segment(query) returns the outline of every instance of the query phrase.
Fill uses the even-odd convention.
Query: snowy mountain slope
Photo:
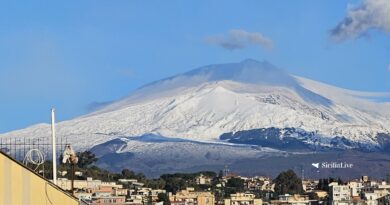
[[[306,79],[290,75],[266,62],[259,62],[252,60],[246,60],[238,63],[214,65],[203,67],[146,85],[135,91],[128,96],[97,111],[74,119],[58,123],[57,130],[59,136],[68,136],[68,140],[76,147],[82,149],[87,149],[99,144],[121,137],[132,137],[141,136],[148,133],[153,133],[157,135],[211,143],[224,143],[218,137],[225,133],[269,127],[284,128],[290,127],[316,133],[315,137],[330,141],[337,136],[342,136],[349,140],[365,144],[369,149],[379,146],[377,137],[378,133],[390,133],[390,108],[389,104],[371,101],[363,97],[385,95],[389,94],[375,94],[345,90]],[[0,135],[2,137],[26,136],[31,137],[45,137],[50,135],[49,125],[40,124],[21,130]]]
[[[294,77],[282,70],[275,67],[267,62],[260,62],[249,59],[238,63],[234,63],[213,65],[198,68],[185,73],[157,81],[146,85],[137,90],[127,97],[104,108],[94,114],[115,110],[128,106],[134,103],[171,96],[174,96],[178,93],[186,92],[186,89],[196,87],[202,84],[223,81],[231,81],[245,84],[245,86],[241,86],[242,91],[245,91],[245,87],[249,85],[256,85],[282,87],[293,89],[298,94],[307,101],[325,104],[329,103],[329,101],[321,96],[314,93],[301,86]]]
[[[185,140],[169,140],[159,139],[153,142],[146,139],[140,139],[144,137],[131,138],[121,138],[110,141],[92,148],[92,151],[100,157],[99,166],[119,171],[124,167],[131,167],[136,171],[141,171],[148,175],[157,176],[162,173],[169,173],[184,170],[188,170],[198,166],[207,167],[222,167],[227,164],[243,158],[255,158],[271,156],[282,156],[287,153],[265,148],[254,148],[250,146],[234,146],[219,144],[201,143]],[[120,145],[116,152],[110,152],[104,148],[115,146]]]
[[[349,90],[340,88],[322,83],[308,79],[297,76],[294,76],[302,86],[307,88],[312,91],[316,93],[321,93],[322,96],[333,99],[332,101],[352,107],[364,110],[370,113],[377,113],[375,114],[390,116],[390,102],[374,103],[371,102],[379,101],[383,98],[387,99],[390,98],[390,92],[366,92]]]

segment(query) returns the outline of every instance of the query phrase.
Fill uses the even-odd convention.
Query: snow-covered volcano
[[[123,142],[132,143],[128,139],[151,134],[156,136],[187,140],[191,142],[211,143],[220,145],[234,143],[233,139],[239,131],[275,128],[279,133],[277,137],[281,142],[285,139],[296,139],[308,145],[322,146],[330,148],[335,147],[349,149],[355,148],[376,149],[388,149],[390,128],[390,103],[372,101],[373,98],[388,97],[389,93],[372,93],[347,90],[291,75],[267,62],[260,62],[253,60],[246,60],[241,62],[206,66],[181,74],[148,84],[136,90],[126,97],[96,111],[74,119],[58,123],[57,130],[59,136],[69,136],[68,140],[79,149],[87,149],[114,139],[127,139]],[[32,138],[49,136],[50,132],[49,124],[39,124],[28,128],[0,135],[4,137],[14,137],[27,136]],[[270,132],[255,132],[250,138],[256,138],[259,133],[266,135]],[[231,138],[220,138],[225,133],[230,133]],[[132,150],[121,149],[116,152],[125,152]],[[268,136],[263,136],[262,141],[267,140]],[[267,144],[256,143],[265,147]]]

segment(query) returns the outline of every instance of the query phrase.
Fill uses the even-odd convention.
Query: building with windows
[[[332,183],[332,186],[329,185],[330,192],[329,197],[330,195],[331,204],[334,205],[338,205],[349,204],[351,201],[351,193],[350,189],[348,185],[333,185]]]
[[[106,197],[100,197],[92,200],[92,201],[91,205],[125,205],[126,201],[126,197],[122,196],[108,196]]]
[[[370,192],[365,192],[364,195],[364,199],[366,200],[366,204],[369,205],[378,205],[379,203],[379,201],[378,200],[385,197],[389,195],[390,193],[388,190],[384,189],[376,189]]]
[[[174,195],[170,195],[169,198],[171,204],[175,204],[194,205],[214,205],[215,201],[215,199],[214,195],[210,192],[202,192],[194,191],[194,188],[187,188],[187,189],[179,191]]]
[[[196,183],[199,185],[210,185],[212,180],[212,177],[206,176],[202,174],[200,174],[200,175],[196,177]]]
[[[224,204],[227,205],[262,205],[262,199],[256,198],[254,194],[246,193],[235,193],[237,194],[232,194],[231,193],[230,198],[226,199],[225,200]]]
[[[273,205],[308,205],[317,204],[318,201],[316,200],[310,200],[308,195],[292,194],[294,195],[286,194],[284,195],[279,195],[279,200],[272,200],[271,203]]]

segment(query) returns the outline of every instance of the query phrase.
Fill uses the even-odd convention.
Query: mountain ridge
[[[291,75],[267,62],[258,62],[251,59],[237,63],[210,65],[148,84],[134,91],[130,95],[99,110],[77,118],[57,123],[57,136],[66,137],[76,150],[83,150],[120,144],[109,149],[108,162],[115,156],[129,152],[129,163],[141,162],[143,157],[147,157],[150,162],[155,162],[161,155],[184,160],[182,168],[187,169],[191,167],[191,163],[220,164],[228,163],[245,158],[257,158],[265,155],[283,155],[286,151],[291,153],[292,144],[301,148],[309,148],[304,152],[332,149],[342,150],[389,151],[390,143],[390,104],[371,101],[358,96],[372,96],[379,95],[365,92],[350,91],[303,78]],[[0,137],[50,137],[50,125],[40,124],[21,130],[0,134]],[[159,141],[154,138],[141,138],[144,140],[125,140],[123,143],[117,139],[137,139],[146,135],[160,136]],[[185,146],[182,151],[186,153],[185,157],[178,156],[179,151],[175,150],[175,143]],[[148,168],[153,169],[175,167],[174,163]],[[231,138],[223,140],[220,136],[231,132]],[[185,141],[169,141],[168,139],[181,139]],[[237,153],[235,158],[229,151]],[[155,157],[150,151],[155,150]],[[198,150],[199,154],[190,150]],[[191,162],[191,157],[197,160]],[[242,133],[238,137],[235,133]],[[207,156],[202,154],[210,152]],[[164,150],[170,150],[166,154]],[[270,150],[266,151],[267,145]],[[227,159],[222,158],[229,155]]]

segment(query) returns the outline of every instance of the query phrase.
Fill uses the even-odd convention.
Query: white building
[[[348,185],[335,185],[332,184],[331,188],[330,186],[330,194],[331,204],[334,205],[338,205],[349,204],[351,201],[351,193],[350,189]]]
[[[307,205],[311,204],[312,200],[309,200],[309,196],[305,195],[293,194],[295,195],[286,194],[284,195],[279,195],[279,200],[274,200],[270,203],[272,204],[279,205]]]
[[[355,181],[352,181],[348,183],[348,185],[350,189],[351,193],[351,197],[360,197],[361,195],[361,194],[363,187],[363,183]]]
[[[377,189],[370,192],[365,192],[364,195],[364,199],[365,199],[367,203],[365,204],[370,205],[379,205],[378,200],[390,194],[390,192],[388,190],[384,189]]]
[[[210,185],[212,180],[212,178],[207,176],[205,176],[202,174],[199,175],[201,176],[196,177],[196,183],[199,185]]]
[[[109,186],[115,188],[123,188],[123,186],[119,184],[116,184],[116,182],[104,182],[100,180],[95,180],[89,177],[85,180],[74,180],[74,188],[77,189],[96,189],[100,187],[101,186]],[[57,185],[63,189],[66,190],[71,190],[71,180],[64,178],[58,178],[57,181]]]

